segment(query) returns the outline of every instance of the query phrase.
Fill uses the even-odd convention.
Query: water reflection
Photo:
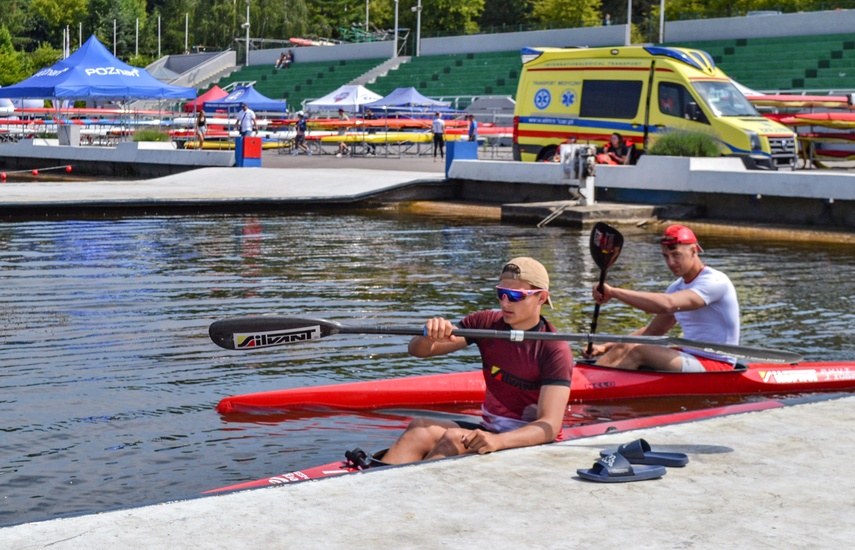
[[[352,324],[417,324],[438,313],[454,320],[475,309],[494,307],[492,288],[503,260],[519,255],[537,256],[552,273],[556,309],[546,314],[564,332],[586,332],[593,308],[589,291],[600,275],[588,252],[589,233],[570,229],[514,227],[476,220],[420,218],[383,212],[285,215],[277,217],[230,216],[166,217],[0,223],[0,277],[2,281],[0,367],[0,525],[194,496],[207,489],[340,458],[348,447],[375,449],[389,445],[407,419],[399,412],[300,415],[251,419],[221,418],[213,409],[221,397],[238,393],[477,368],[477,351],[423,361],[407,356],[405,338],[350,334],[258,353],[222,351],[207,339],[208,324],[231,315],[275,313],[288,316],[329,318]],[[849,246],[792,244],[720,238],[704,240],[705,261],[731,275],[742,303],[744,344],[793,350],[813,360],[850,360],[855,353],[852,279],[855,255]],[[609,282],[644,290],[662,291],[670,278],[652,232],[629,227],[621,257],[609,271]],[[567,422],[624,418],[643,410],[660,412],[704,405],[669,400],[652,403],[621,403],[572,408]],[[624,333],[646,322],[646,316],[612,302],[602,308],[598,331]]]

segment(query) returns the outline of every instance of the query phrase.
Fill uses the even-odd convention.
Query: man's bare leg
[[[450,421],[424,418],[416,418],[409,425],[405,431],[383,456],[383,462],[391,464],[404,464],[424,460],[442,438],[448,429],[459,429],[459,425]]]
[[[642,366],[661,371],[682,371],[682,359],[678,351],[667,347],[639,344],[617,344],[597,360],[596,365],[609,366],[623,369],[636,370]]]

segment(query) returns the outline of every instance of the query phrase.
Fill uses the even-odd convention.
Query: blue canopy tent
[[[248,107],[254,111],[281,112],[287,111],[287,104],[285,101],[273,100],[256,91],[252,86],[245,87],[237,87],[225,97],[217,100],[205,102],[203,107],[205,111],[227,110],[228,111],[240,109],[241,103],[246,103]]]
[[[152,76],[144,69],[130,66],[111,54],[93,35],[73,54],[50,67],[41,70],[32,76],[17,84],[2,88],[0,95],[6,98],[103,99],[180,99],[195,98],[197,93],[195,88],[173,86],[162,82]]]
[[[386,96],[376,101],[364,104],[362,108],[369,108],[373,110],[381,110],[401,112],[432,112],[439,111],[444,112],[455,111],[450,106],[450,102],[439,101],[431,99],[421,94],[414,87],[396,88]]]

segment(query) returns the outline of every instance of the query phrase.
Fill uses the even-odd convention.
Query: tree
[[[785,1],[773,0],[668,0],[665,2],[666,20],[677,20],[742,16],[746,15],[750,11],[757,11],[768,10],[789,13],[804,11],[812,11],[829,9],[830,3],[824,0],[791,0]],[[655,6],[657,16],[659,1],[653,0],[651,8]]]
[[[485,0],[421,0],[422,7],[421,28],[423,36],[429,36],[438,34],[447,35],[458,33],[475,33],[479,31],[478,21],[484,10]],[[417,15],[414,9],[418,5],[418,0],[400,0],[399,7],[399,28],[409,28],[413,37],[417,26]],[[393,25],[394,9],[394,2],[391,1],[388,8],[382,8],[382,28],[392,29]]]
[[[423,34],[438,33],[445,35],[457,33],[462,31],[466,33],[476,33],[480,30],[477,22],[481,16],[485,5],[485,0],[431,0],[426,4],[423,0],[422,25]]]
[[[32,71],[28,60],[19,52],[14,49],[12,42],[12,37],[5,24],[0,24],[0,86],[8,86],[19,82],[29,77]]]
[[[601,7],[601,0],[537,0],[534,5],[533,16],[538,20],[544,23],[556,23],[573,26],[597,26],[602,24]]]
[[[3,22],[12,38],[12,43],[21,48],[29,44],[33,23],[32,12],[30,8],[30,0],[4,0],[2,9],[3,17]]]
[[[34,17],[42,23],[45,35],[45,39],[55,46],[62,46],[62,31],[68,26],[76,26],[85,19],[88,8],[89,0],[31,0],[30,8]]]
[[[174,54],[179,54],[184,51],[185,37],[189,44],[196,43],[195,39],[185,35],[185,15],[194,13],[196,4],[195,0],[173,0],[164,3],[160,9],[162,31],[161,29],[162,51],[163,55]],[[196,21],[194,17],[194,24],[189,26],[188,32],[196,33]],[[236,35],[230,33],[227,37],[229,41]],[[229,0],[228,5],[235,5]],[[243,4],[244,11],[245,13],[245,4]]]
[[[485,0],[485,5],[479,20],[479,24],[483,30],[488,30],[492,27],[517,27],[528,24],[532,22],[532,16],[534,0]]]
[[[30,65],[37,71],[43,68],[51,66],[62,59],[63,53],[61,49],[55,48],[47,43],[41,43],[37,49],[29,55]]]
[[[111,8],[107,15],[107,21],[110,26],[110,43],[112,43],[112,21],[115,20],[116,26],[116,55],[126,60],[134,55],[137,47],[136,36],[137,22],[139,22],[140,28],[143,32],[146,24],[145,0],[114,0]]]

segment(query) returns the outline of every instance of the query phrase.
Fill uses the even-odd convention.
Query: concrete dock
[[[293,157],[266,150],[261,168],[207,167],[146,180],[130,179],[69,180],[61,173],[59,178],[48,175],[0,184],[0,215],[24,217],[50,215],[63,216],[70,212],[79,215],[125,214],[132,212],[151,214],[210,212],[275,212],[311,208],[357,208],[417,202],[442,201],[444,211],[472,217],[485,217],[515,223],[534,225],[556,212],[553,225],[580,225],[606,220],[634,223],[654,220],[658,217],[678,217],[692,209],[634,204],[607,203],[579,206],[569,199],[568,183],[532,185],[544,198],[563,199],[522,202],[508,202],[460,197],[460,187],[445,179],[445,161],[428,157],[410,158],[340,158],[318,155]]]
[[[208,167],[147,180],[102,179],[97,181],[29,181],[3,183],[0,195],[0,211],[12,213],[23,210],[60,212],[65,208],[100,210],[112,209],[192,207],[212,210],[230,205],[237,207],[267,203],[271,206],[312,202],[345,204],[420,182],[430,185],[440,185],[445,179],[439,164],[401,162],[384,164],[382,169],[364,162],[356,166],[353,161],[335,164],[336,159],[289,158],[288,168],[276,167],[277,156],[271,156],[272,167],[252,168]],[[41,178],[50,180],[50,175]]]
[[[79,550],[124,547],[155,549],[192,548],[343,548],[591,548],[595,547],[672,548],[848,548],[855,533],[850,521],[854,514],[855,471],[850,463],[855,451],[851,430],[855,424],[855,396],[837,399],[608,435],[479,456],[377,470],[318,481],[258,489],[198,499],[22,525],[0,529],[0,547],[10,550],[41,548]],[[577,468],[590,468],[599,452],[644,437],[656,450],[687,453],[691,462],[683,468],[671,468],[658,480],[605,484],[581,480],[576,474]]]

